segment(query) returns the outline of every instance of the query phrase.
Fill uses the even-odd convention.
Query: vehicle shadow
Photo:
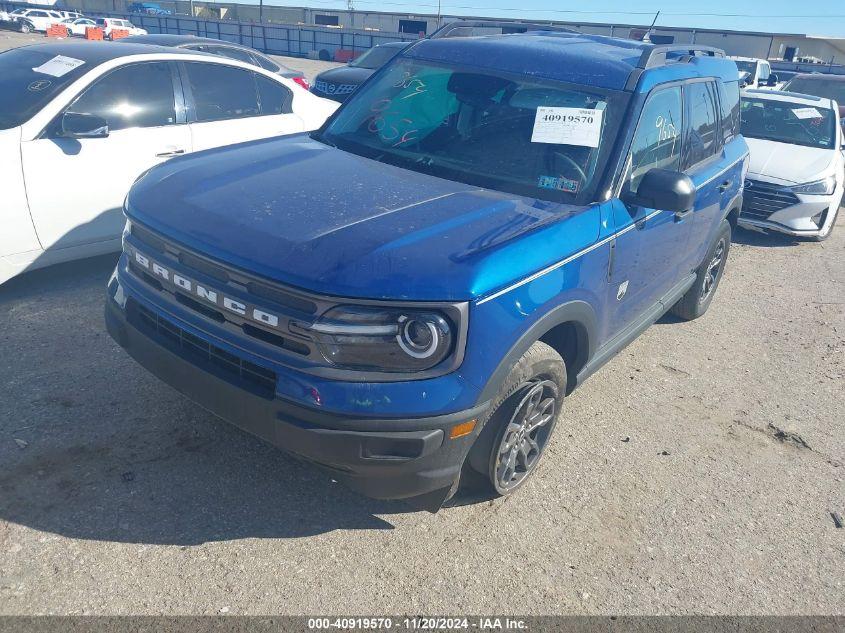
[[[774,232],[764,233],[739,227],[735,227],[732,234],[732,242],[749,246],[768,247],[793,247],[798,245],[802,242],[794,237],[779,233]]]
[[[31,271],[0,287],[0,376],[0,519],[42,531],[88,540],[188,546],[206,542],[248,538],[289,538],[306,537],[340,529],[392,530],[394,525],[380,516],[421,510],[410,502],[380,502],[360,496],[334,481],[330,474],[295,459],[212,416],[147,373],[135,363],[105,334],[102,311],[106,284],[117,254]]]

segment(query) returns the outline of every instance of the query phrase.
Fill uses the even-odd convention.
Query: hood
[[[749,175],[762,176],[782,184],[791,184],[807,182],[818,178],[828,168],[835,157],[835,150],[808,147],[792,144],[745,137],[750,151]]]
[[[348,84],[359,85],[371,76],[375,71],[371,69],[353,67],[349,66],[344,66],[321,72],[316,78],[317,81],[323,81],[341,84]]]
[[[466,185],[380,163],[321,144],[302,134],[202,152],[170,161],[150,171],[135,184],[126,200],[129,217],[207,256],[287,285],[330,295],[378,299],[457,300],[471,299],[524,274],[529,274],[547,263],[542,258],[562,252],[534,242],[513,239],[574,214],[577,207],[534,200]],[[594,225],[579,227],[578,236],[598,235],[598,220]],[[568,239],[557,236],[562,250]]]

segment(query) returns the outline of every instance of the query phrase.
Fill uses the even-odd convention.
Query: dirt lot
[[[532,482],[505,501],[459,504],[433,515],[362,498],[207,414],[143,371],[104,332],[102,314],[105,284],[116,255],[29,273],[0,288],[0,614],[310,613],[463,612],[686,614],[842,614],[845,610],[845,529],[836,530],[829,511],[845,512],[845,397],[845,213],[836,231],[824,245],[740,232],[711,312],[693,324],[662,319],[569,399],[548,454]]]

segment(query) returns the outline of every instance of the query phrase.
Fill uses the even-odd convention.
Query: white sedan
[[[96,21],[98,27],[102,28],[106,39],[113,39],[113,31],[117,30],[126,32],[130,36],[147,35],[147,31],[143,28],[137,27],[128,20],[115,18],[98,18]]]
[[[748,90],[743,92],[741,103],[741,131],[749,146],[750,160],[739,224],[747,228],[775,231],[794,236],[823,240],[829,236],[835,225],[845,189],[845,160],[843,156],[843,133],[838,121],[838,106],[834,100],[786,92]]]
[[[86,36],[86,29],[96,27],[96,23],[93,19],[87,18],[68,18],[59,23],[60,25],[65,26],[68,30],[69,35],[74,36]]]
[[[41,9],[19,8],[8,14],[8,20],[12,23],[12,27],[23,33],[40,32],[46,32],[49,26],[60,22],[66,17],[57,11],[48,9]]]
[[[217,56],[171,48],[133,44],[111,46],[96,42],[56,42],[12,49],[0,55],[0,163],[3,167],[2,202],[3,229],[0,233],[0,283],[24,271],[52,264],[119,250],[123,225],[122,204],[133,182],[148,169],[175,156],[241,142],[313,130],[319,127],[339,104],[315,96],[288,79],[255,66]]]

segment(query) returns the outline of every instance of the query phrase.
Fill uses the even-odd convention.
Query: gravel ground
[[[705,318],[686,324],[665,317],[569,398],[549,451],[533,480],[512,498],[480,503],[466,497],[436,514],[410,511],[404,504],[372,501],[353,494],[316,469],[302,465],[202,411],[132,362],[103,330],[104,286],[117,256],[103,257],[28,273],[0,288],[0,614],[239,614],[366,613],[687,614],[843,614],[845,530],[836,530],[829,512],[845,514],[843,377],[845,370],[845,213],[831,239],[821,245],[739,231],[716,299]]]

